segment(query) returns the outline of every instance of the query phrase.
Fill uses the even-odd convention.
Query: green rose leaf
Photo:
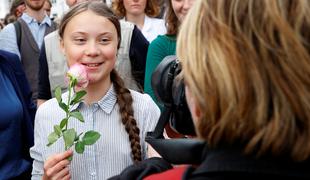
[[[70,112],[70,115],[73,117],[77,118],[79,121],[84,122],[84,119],[82,115],[79,111],[72,111],[74,112]]]
[[[83,142],[82,141],[78,141],[75,145],[75,149],[77,153],[82,154],[84,151],[85,146]]]
[[[71,147],[74,143],[74,140],[76,136],[76,131],[72,128],[73,129],[69,129],[63,132],[63,136],[65,144],[65,148],[67,149]]]
[[[62,133],[60,126],[58,125],[54,125],[54,131],[57,135],[59,138],[61,135],[61,131]]]
[[[69,109],[67,105],[65,103],[61,102],[60,101],[59,105],[65,112],[69,112],[69,110],[67,109]]]
[[[55,96],[56,98],[58,103],[61,103],[62,102],[61,93],[62,95],[61,88],[59,87],[60,86],[56,87],[55,92]]]
[[[67,160],[72,161],[73,157],[73,155],[69,157],[68,156]]]
[[[63,129],[64,126],[65,128],[65,126],[68,122],[68,118],[64,118],[61,122],[60,124],[60,128]]]
[[[51,145],[58,140],[59,136],[54,132],[53,132],[49,134],[48,137],[48,142],[47,146],[50,146]]]
[[[95,143],[100,137],[100,134],[98,132],[94,131],[87,131],[84,136],[83,135],[82,142],[86,145],[91,145]]]
[[[70,102],[70,106],[71,105],[75,104],[81,101],[82,100],[82,96],[83,98],[86,94],[86,91],[82,90],[77,92],[76,93],[73,98],[74,99]]]

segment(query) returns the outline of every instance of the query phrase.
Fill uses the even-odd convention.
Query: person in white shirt
[[[114,0],[112,3],[112,7],[116,15],[123,19],[122,20],[131,22],[135,24],[142,32],[146,39],[150,42],[152,42],[158,35],[162,35],[166,33],[165,21],[162,19],[156,18],[160,13],[160,7],[158,3],[158,0]]]

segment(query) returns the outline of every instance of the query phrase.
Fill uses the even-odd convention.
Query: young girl
[[[134,23],[141,31],[145,37],[149,42],[152,42],[158,35],[162,35],[166,33],[165,21],[162,19],[155,18],[160,14],[160,7],[158,3],[158,0],[114,0],[112,3],[112,7],[114,10],[115,14],[124,20],[127,21]]]
[[[86,147],[83,154],[75,154],[71,163],[66,159],[73,154],[71,150],[64,152],[64,142],[60,139],[50,147],[46,147],[48,134],[53,131],[53,125],[59,123],[64,116],[64,112],[58,106],[56,99],[52,99],[41,105],[37,112],[35,120],[35,145],[31,149],[31,155],[34,160],[32,173],[33,179],[48,179],[52,178],[61,179],[106,179],[116,174],[129,165],[146,158],[147,149],[147,145],[144,141],[145,133],[153,130],[157,122],[160,112],[156,105],[148,95],[142,94],[126,89],[122,80],[114,69],[120,40],[120,25],[118,20],[105,4],[97,1],[92,1],[79,4],[71,9],[63,18],[60,24],[59,30],[59,34],[61,38],[61,48],[67,59],[68,66],[78,63],[86,67],[90,81],[86,89],[87,94],[84,99],[76,108],[81,112],[86,122],[82,123],[77,120],[70,120],[69,123],[70,128],[75,128],[77,132],[85,132],[89,130],[94,130],[100,133],[101,137],[94,145]],[[64,93],[62,97],[66,103],[68,93]]]

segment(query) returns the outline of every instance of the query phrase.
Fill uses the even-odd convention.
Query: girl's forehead
[[[103,15],[99,15],[95,13],[90,10],[87,10],[75,15],[70,20],[66,26],[64,30],[66,32],[97,32],[102,32],[100,33],[106,32],[117,33],[116,27],[107,17]]]
[[[74,20],[75,21],[99,21],[97,22],[102,21],[100,22],[105,21],[107,21],[108,20],[107,15],[106,17],[103,13],[102,15],[94,12],[91,10],[87,10],[85,11],[84,11],[74,15],[70,21]],[[87,23],[84,25],[88,25],[91,23]]]

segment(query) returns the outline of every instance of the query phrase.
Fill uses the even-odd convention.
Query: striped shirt
[[[121,121],[118,104],[116,102],[116,95],[112,84],[106,95],[99,101],[88,106],[82,102],[75,107],[82,113],[85,122],[83,123],[75,119],[70,119],[68,128],[75,128],[77,134],[91,130],[95,130],[101,134],[100,139],[93,145],[89,146],[85,146],[85,150],[83,154],[74,153],[73,159],[70,165],[70,172],[73,180],[102,180],[118,174],[125,168],[133,163],[130,144],[127,133]],[[51,155],[64,151],[64,142],[62,138],[57,140],[51,147],[46,147],[48,135],[53,131],[53,126],[59,123],[65,117],[65,113],[58,105],[57,100],[53,98],[40,106],[36,113],[35,122],[35,144],[30,150],[30,156],[34,159],[32,175],[32,180],[41,180],[43,173],[43,165],[45,160]],[[147,149],[147,145],[144,139],[148,131],[153,131],[158,121],[160,115],[160,111],[149,95],[130,90],[133,100],[134,117],[140,130],[140,141],[142,149],[142,159],[146,159]],[[65,103],[69,93],[65,93],[62,96]]]

